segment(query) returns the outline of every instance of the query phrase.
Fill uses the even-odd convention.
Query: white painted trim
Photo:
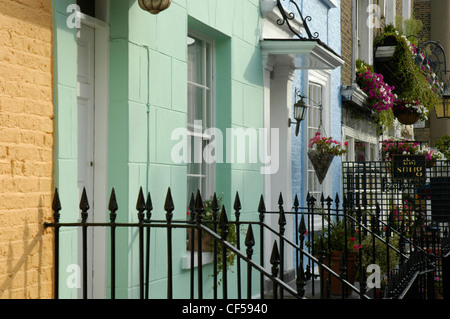
[[[185,255],[182,258],[182,269],[191,269],[191,251],[187,251]],[[211,252],[202,252],[202,265],[210,264],[213,263],[214,258],[214,254]],[[194,268],[198,268],[198,252],[194,250]]]
[[[339,6],[337,0],[320,0],[327,6],[331,9],[332,8],[337,8]]]
[[[106,218],[108,195],[108,125],[109,85],[109,25],[101,20],[88,16],[82,13],[77,13],[82,24],[92,27],[95,31],[95,125],[95,137],[94,141],[95,145],[94,160],[94,186],[95,192],[94,222],[105,222]],[[93,257],[94,274],[96,274],[92,287],[92,296],[95,298],[106,298],[106,262],[107,257],[106,240],[106,230],[101,230],[95,233],[101,237],[94,240],[94,247],[95,253]]]
[[[412,16],[412,9],[411,0],[402,0],[402,15],[404,19],[410,19]]]
[[[350,137],[354,139],[355,139],[375,145],[375,160],[378,160],[379,154],[380,141],[379,137],[370,134],[364,133],[366,132],[356,130],[350,127],[343,125],[342,128],[342,135],[344,140],[346,136],[347,137]],[[354,157],[354,145],[349,143],[349,153],[350,157]],[[350,161],[354,161],[354,158],[349,160]],[[367,149],[366,152],[368,151]]]
[[[292,31],[288,27],[286,23],[280,25],[276,22],[284,20],[278,8],[275,3],[265,5],[271,0],[260,0],[261,4],[262,14],[264,18],[262,24],[261,40],[273,38],[278,39],[287,39],[295,37]],[[303,22],[296,17],[289,21],[293,29],[301,33],[303,28]],[[290,13],[285,10],[288,15]],[[272,9],[269,8],[273,5]]]
[[[188,37],[194,37],[210,45],[210,53],[209,62],[211,87],[210,88],[210,119],[208,119],[210,127],[216,127],[216,82],[217,78],[216,73],[216,45],[215,40],[200,33],[194,30],[188,29]],[[213,194],[216,189],[216,175],[217,171],[215,162],[210,164],[206,164],[206,194],[202,194],[203,199],[207,199]],[[203,131],[201,133],[189,131],[189,135],[193,136],[202,137],[205,139],[209,139],[212,137],[205,135]],[[188,123],[188,128],[192,128],[194,126]],[[188,174],[187,176],[193,176]]]
[[[385,4],[385,21],[386,25],[393,24],[393,25],[395,24],[396,8],[396,1],[387,1]]]
[[[261,47],[263,54],[274,55],[279,62],[287,63],[294,62],[296,69],[322,69],[327,70],[336,68],[343,65],[345,61],[342,58],[326,48],[314,40],[306,41],[290,40],[277,39],[273,40],[264,40],[260,42]]]
[[[329,137],[331,129],[331,71],[325,70],[309,70],[308,75],[308,86],[311,82],[322,86],[322,115],[323,125],[326,132]],[[331,194],[332,185],[332,181],[327,177],[323,180],[323,194]],[[314,103],[314,101],[307,101],[310,103]]]

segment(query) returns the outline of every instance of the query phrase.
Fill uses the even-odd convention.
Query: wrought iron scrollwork
[[[429,61],[431,68],[435,74],[440,74],[441,72],[446,70],[446,54],[444,50],[439,41],[427,41],[422,44],[419,48],[420,52],[422,52],[425,56],[425,61]]]
[[[282,19],[277,20],[277,24],[281,26],[286,24],[292,33],[299,38],[304,40],[308,39],[311,40],[319,38],[319,33],[315,31],[313,35],[308,26],[307,22],[309,22],[313,19],[309,16],[303,17],[300,9],[297,3],[293,0],[289,0],[289,3],[294,5],[303,24],[303,27],[307,35],[307,37],[302,36],[300,31],[293,28],[290,22],[296,18],[296,14],[293,12],[286,12],[280,0],[277,0],[277,6],[282,16]]]
[[[418,56],[423,54],[424,58],[423,63],[427,68],[428,65],[436,76],[439,82],[443,83],[443,91],[447,90],[450,86],[449,79],[447,73],[447,60],[446,53],[439,41],[427,41],[419,46],[418,51]]]

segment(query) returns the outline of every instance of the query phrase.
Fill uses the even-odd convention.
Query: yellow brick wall
[[[52,298],[53,254],[53,240],[52,231],[43,229],[43,222],[52,220],[51,199],[53,191],[53,83],[52,70],[52,11],[51,0],[1,0],[0,9],[0,299],[32,298]]]

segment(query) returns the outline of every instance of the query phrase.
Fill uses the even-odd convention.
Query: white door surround
[[[108,79],[109,28],[107,24],[97,19],[78,12],[82,27],[77,31],[78,43],[78,157],[78,184],[80,197],[83,187],[86,187],[90,207],[89,212],[89,222],[103,222],[107,220],[106,216],[108,195],[107,169],[108,121],[108,98],[109,94]],[[106,298],[106,233],[104,229],[99,229],[89,233],[89,242],[94,243],[88,246],[88,261],[90,277],[87,281],[92,283],[88,288],[89,298]]]

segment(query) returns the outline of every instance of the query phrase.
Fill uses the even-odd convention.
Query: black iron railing
[[[60,261],[59,246],[60,242],[59,233],[63,227],[75,227],[81,229],[82,289],[82,298],[88,298],[88,249],[88,229],[100,227],[109,229],[110,242],[109,242],[111,299],[116,298],[116,281],[118,275],[116,269],[116,233],[118,228],[133,228],[137,230],[139,246],[139,295],[141,299],[149,298],[150,276],[150,233],[152,229],[161,228],[166,229],[167,257],[167,299],[173,298],[174,285],[173,278],[173,229],[185,229],[194,239],[196,231],[201,239],[205,233],[212,237],[213,281],[213,298],[218,298],[220,288],[223,298],[228,298],[229,280],[237,280],[237,298],[250,297],[258,293],[252,291],[252,271],[259,273],[259,298],[267,296],[267,281],[271,283],[272,288],[270,296],[274,298],[284,298],[288,295],[295,298],[304,298],[306,285],[309,279],[314,280],[315,274],[311,266],[304,267],[304,263],[319,265],[332,276],[339,278],[352,289],[358,293],[358,289],[346,281],[344,276],[334,271],[324,264],[323,258],[312,255],[304,246],[307,229],[312,226],[311,222],[315,212],[313,204],[306,208],[300,208],[297,196],[294,203],[294,211],[285,212],[283,208],[283,198],[281,193],[279,199],[279,211],[274,212],[266,211],[264,200],[262,195],[258,207],[259,221],[244,221],[240,219],[241,203],[237,192],[234,204],[234,218],[230,221],[225,206],[219,207],[214,194],[212,208],[213,220],[204,220],[204,207],[200,192],[195,198],[192,193],[189,208],[189,218],[185,220],[174,220],[173,213],[175,209],[170,188],[167,193],[164,208],[165,220],[153,219],[153,206],[150,194],[145,198],[141,187],[136,206],[138,223],[117,223],[118,207],[114,188],[111,193],[109,205],[109,220],[102,223],[88,222],[89,210],[89,202],[84,189],[80,203],[81,221],[74,223],[60,223],[62,208],[57,189],[53,199],[54,223],[44,223],[46,228],[55,228],[55,298],[59,298],[59,267]],[[201,299],[205,297],[203,291],[203,245],[200,239],[196,252],[193,240],[187,252],[190,256],[190,285],[189,294],[190,298]],[[290,285],[284,281],[286,250],[294,250],[297,259],[295,285]],[[286,236],[286,215],[294,215],[297,237],[293,241]],[[227,269],[227,255],[228,251],[236,256],[236,271],[232,279]],[[265,238],[269,233],[275,236],[271,255],[267,257],[263,249]],[[265,223],[265,217],[270,214],[278,215],[278,230]],[[236,245],[232,245],[227,238],[231,228],[235,228],[237,240]],[[330,200],[328,206],[328,215],[340,216],[343,212],[336,207],[332,209]],[[244,242],[245,248],[240,247],[240,233],[244,227],[248,228]],[[254,260],[254,247],[258,240],[261,248],[259,252],[260,260]],[[217,262],[220,252],[223,265],[219,271]],[[243,271],[247,271],[246,282],[242,280]],[[222,288],[218,286],[218,278],[221,274]],[[255,239],[254,232],[257,228],[260,237]],[[310,203],[314,202],[315,198],[309,198]]]
[[[398,240],[396,251],[399,261],[399,265],[388,270],[390,287],[386,289],[385,297],[400,298],[428,298],[432,295],[441,297],[443,288],[443,257],[442,242],[449,236],[450,210],[450,164],[445,161],[425,161],[423,173],[414,178],[407,174],[403,177],[396,174],[393,161],[382,161],[378,162],[348,162],[343,164],[344,191],[351,200],[352,205],[361,209],[367,219],[378,224],[375,229],[377,234],[384,233],[385,241]],[[410,260],[413,255],[417,265],[412,265]],[[414,168],[407,168],[406,173]],[[423,291],[427,291],[428,295],[424,295]],[[419,255],[422,261],[417,261]]]
[[[285,211],[283,198],[280,193],[278,211],[267,211],[262,195],[257,210],[258,220],[242,220],[241,215],[241,201],[237,192],[233,206],[234,214],[227,213],[226,207],[218,204],[215,194],[209,212],[213,217],[206,219],[204,204],[200,192],[190,197],[189,218],[182,220],[173,219],[175,209],[170,187],[167,193],[164,207],[165,219],[156,219],[150,194],[145,198],[142,187],[139,192],[136,208],[138,221],[134,223],[118,223],[116,217],[120,214],[114,188],[111,193],[109,205],[109,220],[102,223],[92,223],[88,221],[89,211],[89,202],[84,189],[80,203],[81,221],[76,223],[60,223],[60,217],[63,212],[57,189],[53,199],[54,223],[45,223],[46,228],[55,228],[55,298],[59,298],[59,267],[60,261],[59,248],[60,244],[59,231],[65,227],[75,227],[81,230],[82,286],[82,297],[88,299],[88,251],[91,247],[88,242],[88,229],[102,227],[109,228],[109,251],[111,298],[116,299],[116,282],[119,275],[116,270],[116,254],[117,250],[116,233],[119,228],[136,228],[138,242],[139,298],[150,299],[151,229],[165,229],[165,238],[157,238],[166,242],[166,247],[159,245],[157,249],[166,250],[167,278],[167,299],[173,299],[175,289],[180,289],[174,282],[174,240],[186,240],[174,235],[175,230],[184,229],[191,239],[211,236],[212,269],[203,267],[204,247],[201,239],[196,247],[193,240],[189,241],[186,253],[190,255],[190,282],[188,296],[192,299],[215,298],[228,298],[231,288],[238,290],[231,293],[238,298],[304,298],[379,298],[432,297],[431,278],[449,276],[444,274],[448,266],[448,259],[442,258],[441,242],[446,240],[441,229],[423,228],[409,236],[410,228],[404,226],[397,228],[382,210],[382,205],[376,203],[374,211],[366,205],[344,198],[342,206],[338,194],[334,199],[322,197],[318,200],[308,194],[306,207],[300,207],[297,195],[291,211]],[[345,239],[349,235],[361,246],[357,247],[356,264],[358,276],[354,283],[349,277],[351,268],[346,258],[352,249],[347,241],[338,269],[332,268],[331,252],[334,244],[331,239],[331,230],[327,224],[342,222]],[[382,274],[387,284],[367,291],[367,263],[388,265]],[[286,274],[286,254],[291,252],[295,255],[295,281],[289,283]],[[213,276],[213,294],[204,293],[205,276]],[[268,215],[278,216],[278,230],[264,221]],[[265,254],[264,245],[266,238],[275,238],[270,255]],[[229,272],[227,266],[229,254],[234,254],[236,262],[234,273]],[[293,230],[286,228],[288,218],[293,222],[295,235],[293,239],[284,234]],[[229,235],[233,230],[238,238],[235,244],[230,243]],[[340,296],[335,295],[333,287],[339,284]],[[254,285],[255,273],[259,280],[258,285]],[[246,238],[239,238],[244,229]],[[425,289],[428,295],[417,294]],[[380,245],[385,254],[379,255]],[[391,266],[393,258],[398,262]],[[218,259],[223,263],[219,268]],[[254,257],[259,253],[259,261]],[[316,292],[316,282],[320,287]],[[230,285],[234,279],[236,284]],[[422,259],[418,262],[419,254]]]

